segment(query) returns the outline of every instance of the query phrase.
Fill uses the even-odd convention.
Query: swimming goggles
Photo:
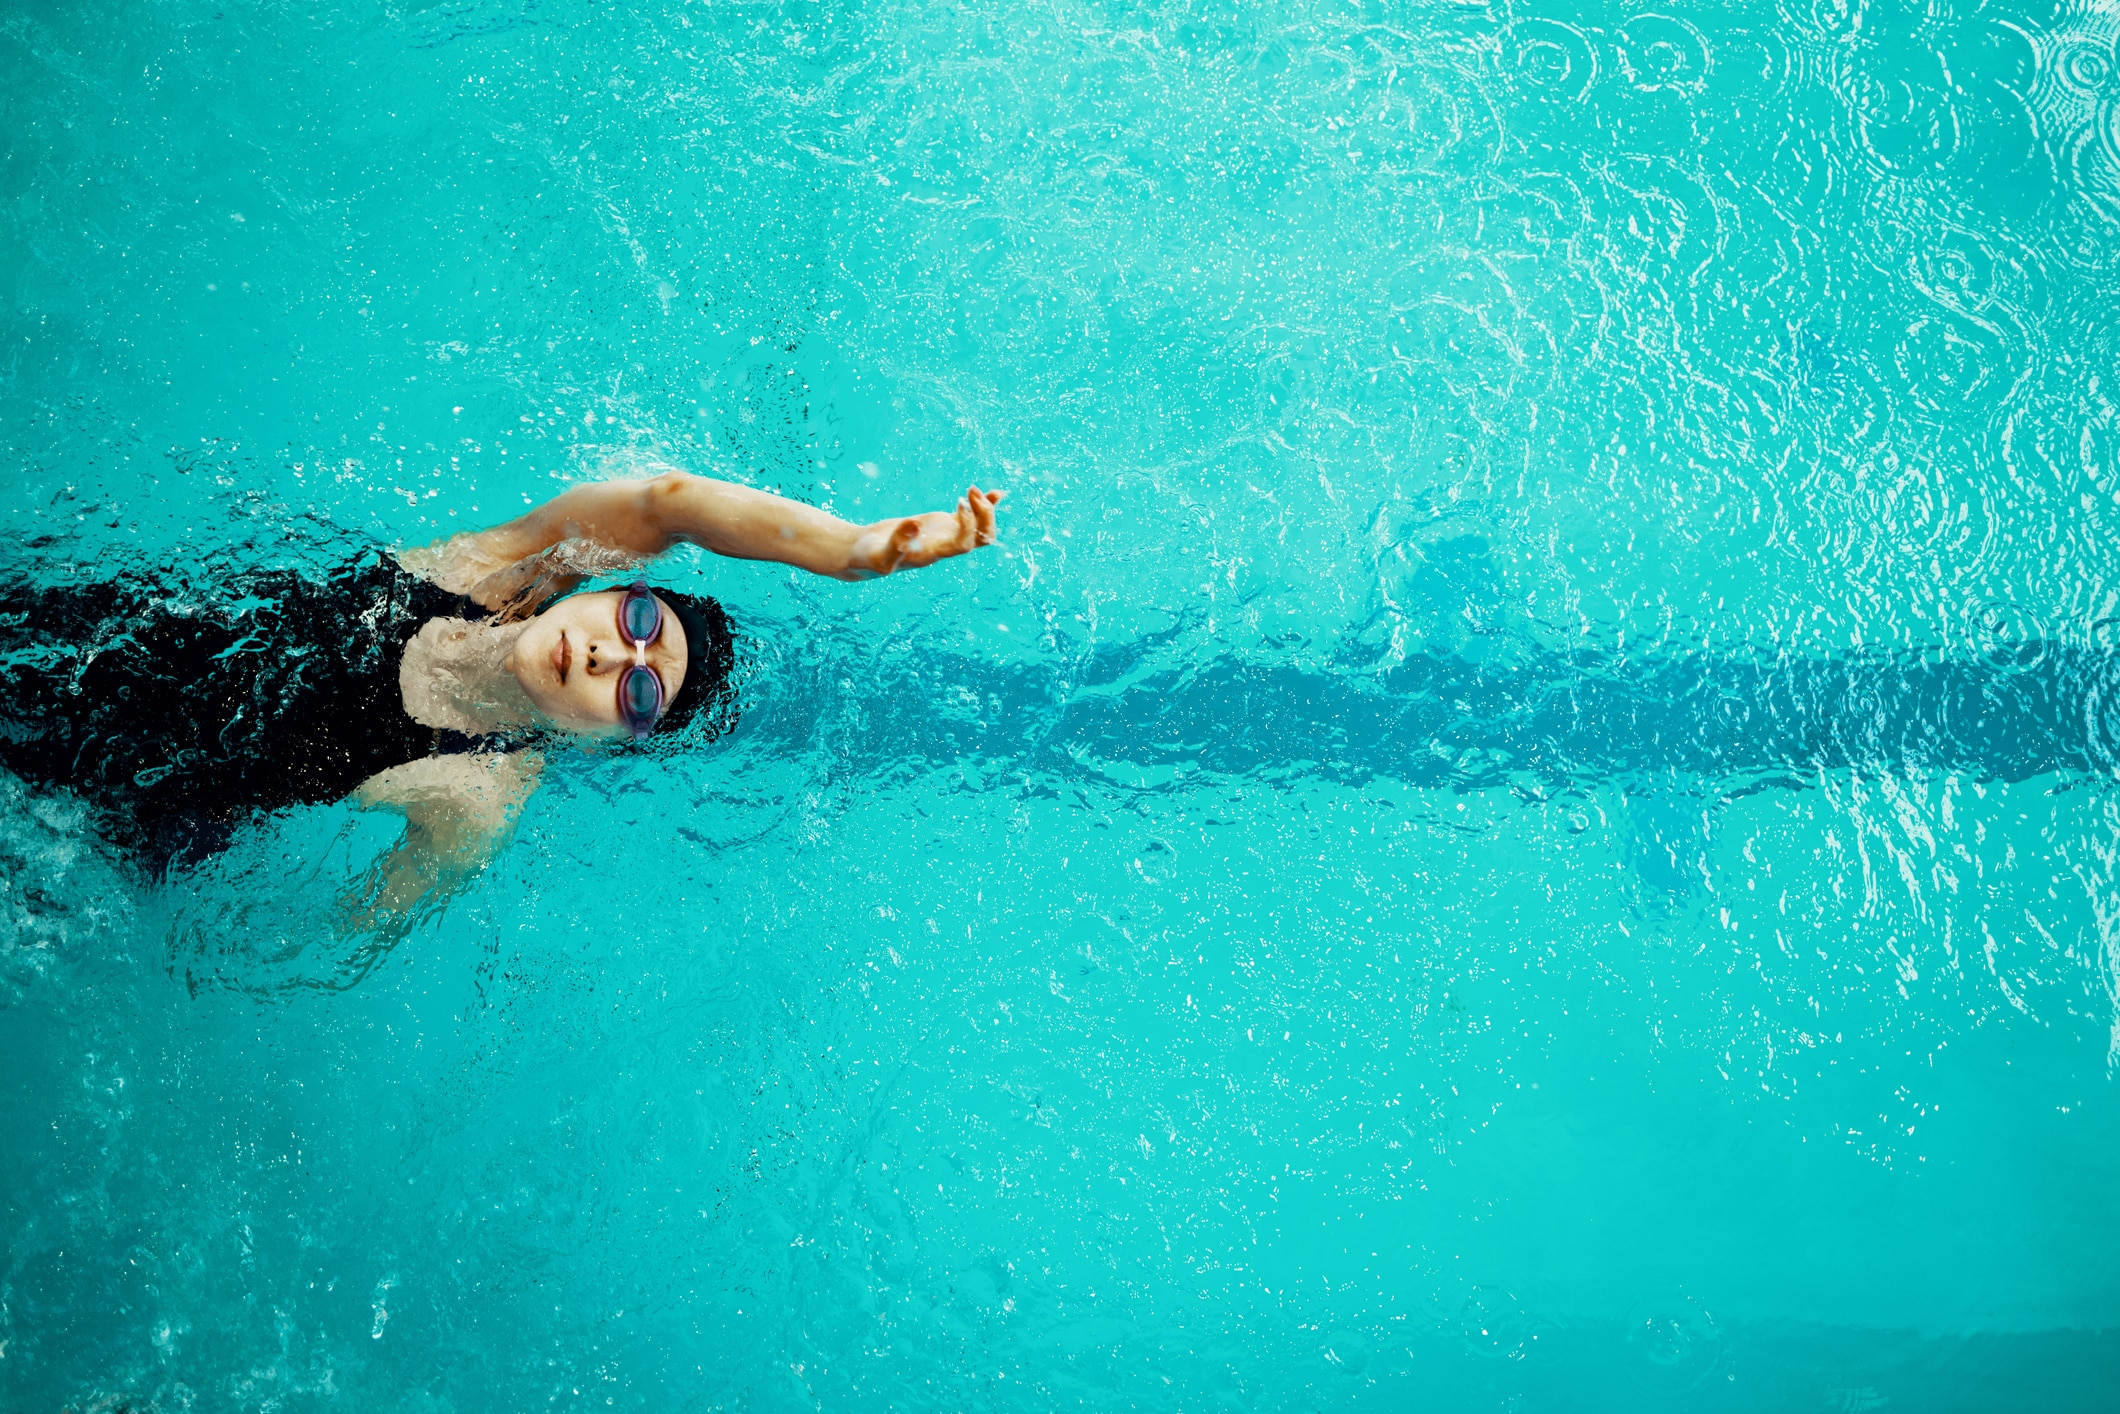
[[[664,612],[644,581],[635,583],[625,593],[616,608],[619,633],[633,646],[633,661],[619,677],[617,689],[618,716],[637,742],[649,737],[665,703],[665,690],[659,675],[646,663],[646,650],[662,636]]]

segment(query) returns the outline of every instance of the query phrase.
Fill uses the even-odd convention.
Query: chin
[[[559,690],[558,676],[550,661],[550,656],[557,639],[557,632],[547,625],[533,621],[519,637],[511,652],[511,671],[535,697]]]
[[[546,717],[558,720],[561,714],[557,709],[564,690],[548,659],[552,646],[549,639],[540,645],[533,633],[525,633],[518,641],[503,664],[504,670],[516,681],[537,711]]]

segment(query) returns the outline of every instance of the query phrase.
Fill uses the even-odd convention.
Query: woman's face
[[[616,698],[620,674],[635,661],[633,647],[619,632],[617,610],[624,591],[613,590],[571,595],[528,621],[504,666],[518,681],[537,708],[563,728],[583,734],[611,736],[624,732]],[[665,705],[682,689],[688,648],[683,627],[664,601],[657,599],[663,610],[661,635],[646,651],[646,662],[662,680]]]

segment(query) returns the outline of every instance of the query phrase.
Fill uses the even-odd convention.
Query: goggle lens
[[[664,693],[659,678],[650,668],[636,665],[628,668],[619,682],[619,703],[621,716],[636,737],[646,736],[653,725]]]
[[[662,625],[662,610],[657,600],[640,585],[627,592],[621,602],[619,615],[621,631],[629,641],[651,645],[659,636]]]

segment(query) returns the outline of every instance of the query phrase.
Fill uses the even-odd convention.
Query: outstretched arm
[[[681,472],[579,485],[523,516],[487,531],[456,537],[430,556],[439,581],[464,593],[503,570],[565,541],[585,540],[632,554],[652,557],[679,542],[691,542],[725,556],[778,562],[845,581],[874,578],[956,556],[995,541],[995,508],[1006,493],[970,487],[954,509],[854,524],[821,510],[756,489]]]

